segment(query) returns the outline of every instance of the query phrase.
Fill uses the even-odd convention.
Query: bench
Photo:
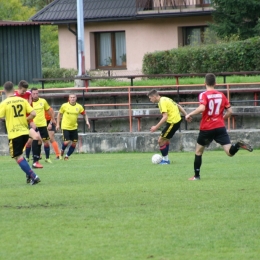
[[[129,119],[129,115],[120,115],[118,116],[104,116],[92,117],[88,117],[88,118],[91,122],[92,128],[92,132],[96,132],[95,123],[98,120],[104,120],[121,119]],[[139,133],[141,129],[141,119],[144,118],[160,118],[163,116],[160,114],[145,114],[141,115],[132,115],[132,119],[133,118],[137,119],[137,129]],[[187,130],[187,122],[185,119],[185,130]],[[184,117],[184,116],[181,116],[183,121]],[[178,130],[181,131],[181,128]]]
[[[235,129],[236,119],[239,116],[247,116],[258,117],[260,116],[260,112],[252,111],[254,112],[236,112],[232,113],[231,118],[232,125],[232,129]]]

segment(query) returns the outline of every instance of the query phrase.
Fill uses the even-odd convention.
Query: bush
[[[219,44],[204,45],[193,47],[183,47],[166,51],[157,51],[153,53],[148,53],[144,55],[143,62],[143,67],[142,69],[144,74],[178,74],[189,73],[228,72],[251,71],[260,70],[260,62],[258,57],[260,57],[260,36],[243,41],[238,41]]]
[[[43,68],[43,78],[62,78],[75,77],[77,74],[77,70],[73,69],[57,68]]]

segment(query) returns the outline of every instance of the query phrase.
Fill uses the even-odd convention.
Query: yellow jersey
[[[0,118],[5,118],[8,135],[8,139],[13,139],[20,136],[29,134],[29,131],[27,117],[26,115],[31,113],[34,110],[30,105],[27,100],[24,99],[20,97],[14,96],[10,96],[12,97],[7,97],[0,105]]]
[[[78,115],[80,114],[84,115],[85,113],[83,106],[77,103],[75,105],[71,105],[68,101],[68,103],[64,103],[61,107],[59,111],[59,113],[63,114],[61,126],[61,129],[66,130],[73,130],[77,129],[78,125],[77,119],[78,121]]]
[[[36,101],[32,101],[32,106],[36,112],[36,116],[33,120],[33,121],[37,127],[42,127],[47,126],[47,124],[45,116],[45,111],[49,110],[50,108],[50,106],[46,100],[42,98],[40,98]]]
[[[172,124],[178,123],[181,119],[181,117],[177,103],[176,103],[171,99],[167,97],[161,97],[159,102],[158,104],[160,111],[160,113],[167,113],[168,115],[167,123],[174,123]]]

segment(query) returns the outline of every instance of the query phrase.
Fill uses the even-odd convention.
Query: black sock
[[[195,155],[194,165],[194,169],[195,177],[199,177],[200,175],[200,169],[202,162],[202,155]]]
[[[38,140],[33,140],[32,145],[33,160],[33,164],[34,163],[38,161],[40,157],[41,145],[38,144]]]
[[[238,151],[240,146],[239,146],[237,142],[235,145],[231,145],[231,146],[229,150],[230,155],[232,155],[232,156],[236,154]]]

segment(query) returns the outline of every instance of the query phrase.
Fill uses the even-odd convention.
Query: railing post
[[[131,103],[131,91],[129,86],[128,88],[128,102],[129,116],[129,128],[131,134],[132,132],[132,118]]]
[[[83,119],[83,132],[85,135],[86,130],[86,126],[85,117]],[[85,95],[84,94],[85,92],[83,88],[83,97],[82,95],[83,106],[85,109]]]

